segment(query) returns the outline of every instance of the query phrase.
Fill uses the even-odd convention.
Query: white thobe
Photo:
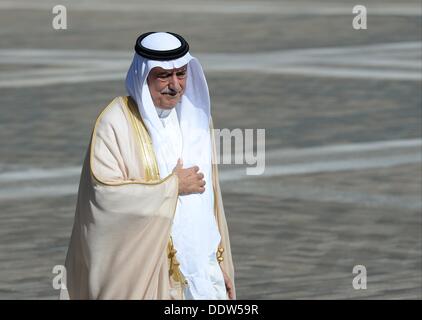
[[[188,284],[184,292],[185,298],[189,300],[207,299],[216,300],[228,299],[226,292],[223,274],[216,257],[216,253],[217,247],[215,251],[210,254],[207,260],[199,269],[204,270],[207,272],[185,274]],[[157,113],[163,126],[163,131],[165,131],[167,148],[169,152],[169,158],[172,157],[174,162],[181,158],[183,145],[182,136],[177,115],[175,108],[169,110],[156,107]],[[196,226],[190,226],[192,230],[195,227],[195,231],[205,235],[210,233],[210,237],[216,237],[215,233],[219,231],[214,217],[212,219],[205,220],[213,223],[202,223]],[[198,242],[193,244],[195,246],[194,251],[199,252],[203,252],[202,243]],[[172,235],[175,236],[174,232],[181,232],[182,227],[172,228]],[[175,219],[177,224],[185,224],[186,221],[177,220],[177,210]],[[181,263],[181,270],[191,269]],[[187,232],[192,232],[189,228],[182,228]],[[206,186],[212,189],[212,183]],[[185,261],[185,263],[194,263],[194,262]],[[195,261],[196,265],[199,262]],[[199,228],[203,230],[196,230]]]

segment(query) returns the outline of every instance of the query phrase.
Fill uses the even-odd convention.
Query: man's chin
[[[172,109],[177,106],[177,105],[180,101],[180,99],[173,99],[169,101],[168,101],[162,106],[160,106],[160,108],[165,109]]]
[[[169,110],[174,108],[175,106],[176,108],[177,103],[173,104],[175,105],[167,105],[161,106],[158,108],[165,109]]]

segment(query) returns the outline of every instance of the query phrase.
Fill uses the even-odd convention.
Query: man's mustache
[[[161,94],[168,94],[172,96],[176,96],[177,94],[181,92],[182,91],[177,91],[172,89],[166,88],[168,89],[163,89],[165,90],[161,91]]]

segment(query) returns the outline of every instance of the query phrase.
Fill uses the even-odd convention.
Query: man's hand
[[[203,193],[205,190],[205,182],[203,173],[198,173],[200,167],[195,166],[185,169],[184,170],[182,162],[179,158],[177,164],[173,170],[178,177],[179,181],[179,195],[186,195],[196,193]]]
[[[229,277],[220,265],[220,268],[222,271],[225,283],[226,289],[227,294],[230,300],[232,300],[235,298],[234,293],[234,289],[233,284]]]

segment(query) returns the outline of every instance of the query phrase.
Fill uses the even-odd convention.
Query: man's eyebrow
[[[160,71],[162,72],[157,73],[158,76],[163,75],[167,75],[173,73],[169,71]]]

